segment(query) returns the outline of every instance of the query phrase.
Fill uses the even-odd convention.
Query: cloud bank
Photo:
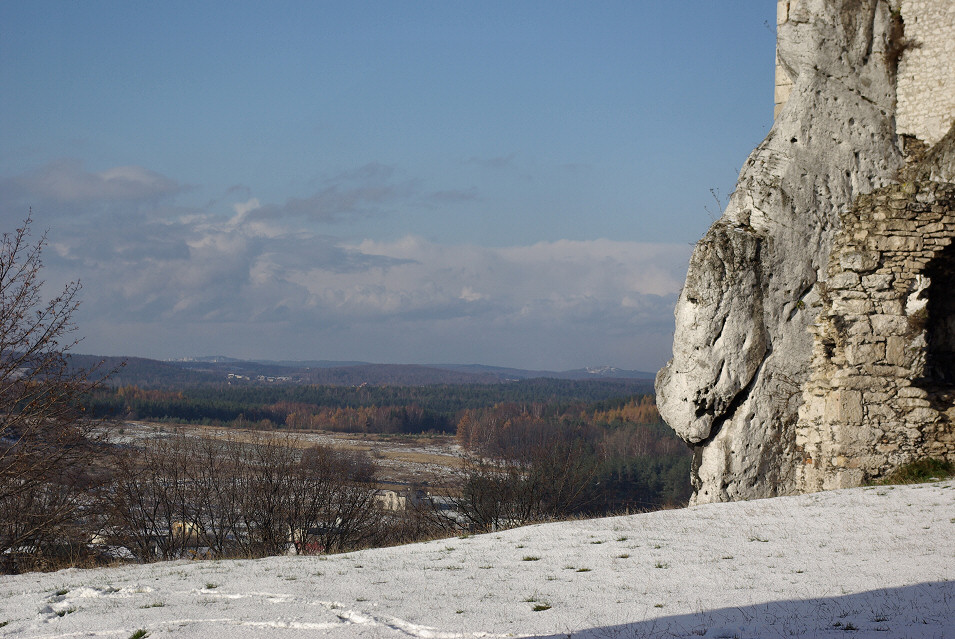
[[[436,243],[413,233],[386,240],[359,239],[328,231],[349,218],[377,215],[389,202],[410,197],[425,199],[413,180],[397,181],[389,168],[373,164],[316,186],[315,196],[262,205],[255,197],[230,202],[223,211],[178,207],[174,200],[187,189],[174,180],[140,167],[118,167],[98,172],[86,171],[78,161],[62,161],[0,182],[4,227],[11,229],[32,202],[37,228],[50,227],[47,280],[82,279],[84,289],[80,320],[84,352],[169,357],[218,353],[240,357],[354,359],[416,363],[467,362],[560,369],[603,363],[648,370],[662,364],[669,352],[673,305],[682,282],[690,246],[601,240],[565,240],[507,247]]]

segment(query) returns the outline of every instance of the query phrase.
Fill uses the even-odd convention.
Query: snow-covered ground
[[[15,637],[129,637],[142,628],[152,637],[170,636],[238,639],[248,637],[521,637],[530,636],[598,638],[651,637],[874,637],[955,638],[955,481],[927,485],[859,489],[730,504],[718,504],[632,516],[539,525],[504,532],[326,557],[286,557],[249,561],[181,562],[0,577],[0,635]]]

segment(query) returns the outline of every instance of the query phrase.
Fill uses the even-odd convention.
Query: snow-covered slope
[[[128,637],[143,628],[153,637],[480,637],[532,636],[575,637],[955,637],[955,481],[927,485],[857,489],[747,502],[717,504],[632,516],[539,525],[498,533],[326,557],[286,557],[249,561],[179,562],[86,571],[75,570],[0,578],[0,635],[15,637]]]

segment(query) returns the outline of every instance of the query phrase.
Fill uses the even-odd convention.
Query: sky
[[[0,2],[0,229],[11,233],[32,210],[34,238],[47,231],[44,274],[50,295],[69,280],[83,285],[75,352],[165,359],[218,354],[241,358],[357,360],[386,363],[470,363],[554,370],[603,365],[654,372],[670,357],[675,303],[693,244],[719,214],[749,153],[772,125],[775,4],[763,0],[422,2],[54,2]]]
[[[954,482],[862,488],[743,502],[721,503],[620,517],[560,522],[338,555],[274,557],[255,560],[183,561],[5,576],[0,582],[0,616],[9,635],[23,638],[82,637],[130,638],[140,628],[153,637],[219,639],[324,637],[397,639],[542,638],[799,639],[933,639],[955,636],[955,534]]]

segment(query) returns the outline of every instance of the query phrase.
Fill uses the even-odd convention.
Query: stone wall
[[[897,90],[898,102],[896,116],[898,133],[914,136],[932,145],[939,141],[948,130],[955,112],[955,0],[902,0],[901,11],[904,24],[905,49],[898,66]]]
[[[955,184],[926,181],[905,181],[859,197],[850,211],[842,215],[842,228],[833,245],[826,282],[821,283],[821,312],[812,328],[814,343],[811,376],[804,393],[796,430],[796,446],[803,459],[797,470],[797,492],[857,486],[869,479],[880,477],[907,462],[924,456],[955,460],[955,295]]]

